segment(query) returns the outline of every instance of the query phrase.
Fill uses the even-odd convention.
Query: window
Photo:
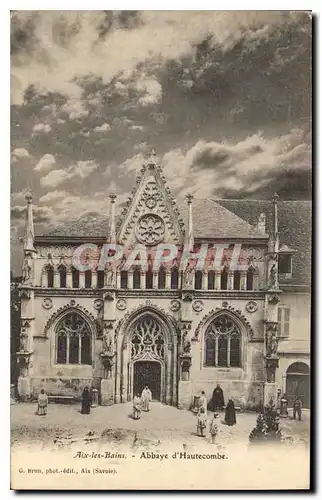
[[[226,269],[224,269],[221,273],[221,290],[227,290],[228,278],[228,273]]]
[[[59,269],[60,283],[60,287],[62,288],[66,288],[66,270],[65,266],[61,265],[58,269]]]
[[[214,320],[208,328],[205,335],[205,366],[222,367],[241,367],[241,336],[238,327],[230,317],[226,315],[220,315]]]
[[[135,269],[133,273],[133,288],[136,289],[140,289],[141,287],[141,274],[140,269]]]
[[[127,289],[128,287],[128,272],[126,271],[121,271],[120,275],[121,279],[121,288],[123,289]]]
[[[215,281],[215,276],[214,271],[209,271],[208,274],[208,288],[209,290],[213,290],[214,289]]]
[[[173,268],[171,272],[171,289],[177,289],[179,284],[179,273],[177,268]]]
[[[195,274],[195,289],[198,290],[202,289],[202,275],[203,275],[202,271],[196,271]]]
[[[72,312],[64,316],[59,322],[56,329],[56,337],[57,341],[56,346],[56,362],[59,364],[82,364],[89,365],[92,363],[91,348],[91,332],[88,323],[77,313]]]
[[[79,288],[79,271],[74,268],[72,270],[72,287],[75,288]]]
[[[166,285],[166,272],[164,268],[160,268],[158,275],[158,288],[161,289],[165,289]]]
[[[48,267],[46,273],[47,271],[47,286],[50,288],[54,287],[54,271],[52,267]]]
[[[240,290],[240,286],[241,276],[239,271],[235,271],[234,274],[234,283],[233,281],[234,286],[234,290]]]
[[[278,335],[282,337],[288,337],[290,332],[290,308],[282,305],[278,307]]]
[[[279,254],[278,263],[278,269],[280,274],[291,274],[292,272],[292,255],[290,254]]]
[[[104,274],[105,276],[104,270],[97,270],[97,288],[103,288],[104,286]]]
[[[146,289],[152,289],[153,287],[153,272],[150,270],[146,272]]]
[[[91,288],[92,284],[92,272],[90,270],[86,270],[88,271],[85,271],[85,288]]]
[[[248,269],[247,273],[246,282],[246,289],[249,290],[253,290],[254,273],[252,269]]]

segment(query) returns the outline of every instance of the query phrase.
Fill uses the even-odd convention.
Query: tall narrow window
[[[60,287],[62,288],[66,288],[66,267],[62,265],[57,269],[59,269],[60,283]]]
[[[179,273],[178,268],[173,268],[171,272],[171,289],[177,289],[179,284]]]
[[[247,274],[246,289],[249,290],[253,290],[254,278],[254,273],[252,269],[248,269]]]
[[[221,273],[221,290],[227,290],[228,280],[228,273],[226,269],[224,269]]]
[[[56,328],[56,362],[59,364],[81,364],[90,365],[92,362],[91,347],[91,332],[88,323],[82,316],[75,312],[70,312],[59,321]]]
[[[214,320],[207,329],[205,333],[205,353],[204,362],[205,366],[230,367],[241,367],[241,337],[240,332],[237,326],[234,322],[228,315],[223,314],[214,319]]]
[[[158,289],[165,289],[166,285],[166,271],[162,266],[159,270],[158,275]]]
[[[213,290],[214,289],[215,281],[215,276],[214,271],[209,271],[208,274],[208,288],[209,290]]]
[[[97,270],[97,288],[103,288],[104,286],[104,277],[105,275],[104,270]]]
[[[120,275],[121,281],[121,288],[123,289],[127,289],[128,287],[128,272],[126,271],[121,271]]]
[[[50,288],[54,287],[54,270],[51,266],[47,268],[47,286]]]
[[[85,271],[85,288],[91,288],[92,284],[92,272],[90,270],[86,270],[88,271]]]
[[[145,278],[146,278],[146,289],[152,289],[153,287],[153,272],[151,270],[147,270]]]
[[[140,269],[135,269],[133,272],[133,288],[136,289],[140,289],[141,287],[141,273]]]
[[[240,290],[240,286],[241,276],[239,271],[235,271],[234,274],[234,290]]]
[[[199,270],[195,272],[195,289],[198,290],[202,289],[202,275],[203,275],[202,271]]]
[[[77,269],[73,268],[72,269],[72,287],[75,288],[79,288],[79,271]]]
[[[288,337],[290,333],[290,307],[289,307],[282,305],[278,307],[278,335],[282,337]]]

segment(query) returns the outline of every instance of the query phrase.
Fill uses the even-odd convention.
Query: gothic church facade
[[[26,226],[23,248],[24,254],[23,281],[20,287],[21,305],[21,340],[17,358],[20,369],[18,391],[22,401],[37,397],[42,387],[51,397],[62,396],[79,399],[84,386],[98,389],[100,405],[128,402],[146,383],[152,390],[153,399],[182,408],[189,408],[203,389],[209,400],[216,383],[221,385],[227,398],[231,396],[239,407],[252,409],[272,398],[275,402],[279,393],[289,392],[291,399],[298,391],[305,399],[304,406],[309,407],[310,325],[310,206],[299,202],[280,202],[276,196],[269,202],[238,200],[202,200],[188,196],[184,204],[179,206],[173,198],[156,158],[152,156],[142,168],[141,173],[122,213],[115,214],[115,196],[110,195],[110,217],[84,217],[44,235],[34,235],[31,195],[27,197]],[[183,269],[177,255],[156,270],[152,261],[160,244],[173,244],[177,249],[190,248],[196,254],[206,246],[216,249],[215,254],[209,251],[201,270],[192,262]],[[139,243],[147,250],[147,265],[144,270],[136,260],[129,268],[122,257],[116,265],[98,266],[98,257],[105,243],[114,243],[131,250]],[[89,249],[84,254],[86,270],[79,270],[73,264],[73,257],[81,245]],[[236,247],[242,271],[231,265]]]

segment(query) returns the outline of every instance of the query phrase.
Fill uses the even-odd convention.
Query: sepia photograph
[[[312,14],[308,11],[272,11],[11,10],[10,15],[10,139],[11,155],[10,370],[11,490],[155,490],[262,491],[310,489],[311,369],[312,161]]]

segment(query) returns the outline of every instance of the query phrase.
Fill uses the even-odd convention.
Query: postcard
[[[311,117],[312,15],[301,11],[45,11],[11,11],[11,481],[12,490],[310,490],[311,326]]]

